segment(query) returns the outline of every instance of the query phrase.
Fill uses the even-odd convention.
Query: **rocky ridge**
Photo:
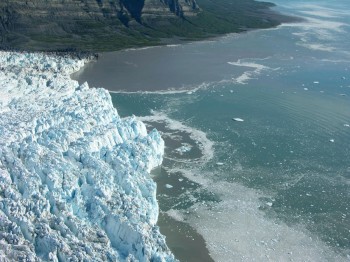
[[[111,51],[134,47],[151,46],[191,40],[197,40],[233,32],[237,33],[249,29],[274,27],[285,21],[290,21],[290,18],[275,13],[268,9],[274,5],[266,2],[260,2],[253,0],[188,0],[54,0],[50,1],[42,0],[2,0],[0,4],[0,49],[4,50],[43,51],[88,51],[92,52]]]
[[[116,25],[121,23],[127,26],[134,21],[140,23],[144,23],[143,18],[146,16],[158,17],[171,16],[176,16],[181,17],[195,15],[199,8],[195,0],[101,0],[54,0],[50,1],[38,0],[29,0],[25,1],[17,0],[6,0],[0,2],[0,28],[3,32],[15,30],[21,31],[30,30],[35,27],[38,30],[44,31],[61,21],[66,21],[74,23],[74,20],[109,20]],[[51,30],[59,30],[53,27]],[[35,21],[34,24],[27,23]],[[70,27],[68,23],[68,32]],[[60,29],[65,30],[65,28]]]

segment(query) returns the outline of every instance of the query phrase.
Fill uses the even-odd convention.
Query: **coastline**
[[[204,254],[201,261],[206,261],[205,256],[211,261],[209,257],[211,254],[216,260],[221,261],[221,256],[226,257],[223,261],[231,261],[227,258],[233,258],[240,261],[239,254],[247,254],[253,260],[261,255],[272,255],[271,257],[265,256],[270,260],[273,256],[276,261],[279,254],[280,261],[284,259],[289,260],[289,254],[298,260],[298,257],[306,258],[310,255],[312,261],[335,261],[337,256],[330,250],[328,245],[335,247],[339,243],[348,248],[348,242],[343,242],[339,234],[339,238],[335,237],[337,232],[342,234],[341,228],[337,231],[326,232],[327,236],[321,235],[325,232],[315,230],[316,226],[322,228],[333,226],[332,221],[325,220],[323,224],[317,222],[314,228],[309,225],[315,222],[310,212],[310,220],[293,217],[295,210],[289,205],[285,205],[285,203],[296,203],[306,210],[313,212],[313,208],[308,207],[306,202],[302,205],[304,201],[308,201],[312,206],[319,207],[323,207],[328,200],[341,204],[350,202],[345,199],[340,198],[328,193],[328,189],[322,188],[328,185],[320,182],[316,183],[316,187],[326,191],[319,194],[311,188],[315,183],[309,180],[302,180],[306,187],[299,190],[302,194],[308,184],[309,186],[304,193],[304,199],[290,197],[294,192],[292,184],[290,193],[276,190],[277,194],[266,195],[263,191],[264,183],[270,183],[272,188],[278,184],[273,182],[272,175],[269,177],[268,173],[281,172],[278,170],[287,170],[288,163],[280,161],[276,166],[272,167],[264,166],[265,158],[268,165],[275,162],[267,157],[265,157],[270,155],[275,156],[277,152],[273,145],[283,145],[284,141],[295,141],[293,135],[289,135],[289,128],[293,130],[292,122],[297,122],[303,125],[303,118],[310,118],[310,123],[318,128],[313,128],[320,137],[313,146],[310,140],[310,154],[304,154],[302,158],[306,160],[310,157],[336,160],[338,157],[326,158],[327,154],[322,154],[322,149],[318,154],[313,156],[312,153],[317,147],[319,141],[325,145],[330,145],[332,153],[337,153],[341,156],[343,151],[337,144],[346,144],[342,141],[348,141],[348,137],[345,132],[349,126],[348,122],[349,116],[343,112],[349,112],[346,102],[350,94],[346,88],[349,87],[347,72],[341,71],[348,65],[347,61],[337,59],[337,56],[327,56],[323,57],[324,53],[316,53],[306,48],[307,44],[311,45],[313,42],[306,42],[304,47],[298,45],[299,38],[295,35],[292,39],[288,37],[288,33],[297,33],[302,32],[297,24],[298,30],[291,30],[287,24],[285,30],[278,27],[283,27],[283,24],[274,28],[254,29],[245,31],[239,34],[228,34],[204,40],[205,44],[184,41],[188,46],[182,44],[170,44],[166,47],[162,46],[148,47],[143,47],[135,50],[133,48],[117,52],[130,53],[126,57],[132,56],[132,53],[143,55],[144,53],[157,55],[157,53],[163,54],[162,50],[167,49],[167,52],[182,48],[186,50],[183,54],[188,54],[188,47],[192,45],[198,48],[198,52],[201,52],[206,55],[209,53],[207,47],[211,45],[219,50],[226,44],[231,46],[230,52],[240,54],[236,56],[228,56],[220,62],[231,68],[231,71],[238,71],[237,76],[232,72],[232,76],[239,80],[237,86],[232,82],[224,82],[215,86],[210,83],[203,83],[203,87],[196,89],[184,88],[180,90],[174,88],[171,90],[149,91],[109,91],[112,100],[120,115],[124,117],[132,114],[143,116],[139,119],[148,125],[147,119],[163,119],[163,122],[175,120],[189,127],[197,127],[210,137],[215,144],[215,155],[211,164],[212,178],[210,172],[206,173],[200,173],[201,178],[208,176],[209,181],[214,182],[209,186],[196,180],[196,172],[200,172],[187,163],[188,170],[190,170],[195,177],[187,176],[182,176],[181,172],[188,174],[184,171],[174,171],[175,169],[164,167],[166,173],[157,177],[150,176],[157,184],[157,191],[159,190],[159,196],[165,198],[165,204],[169,204],[169,200],[177,198],[176,194],[181,190],[198,193],[193,188],[197,187],[197,182],[218,195],[222,194],[222,204],[218,203],[206,208],[200,201],[192,208],[187,208],[180,205],[184,205],[183,199],[178,200],[179,205],[179,211],[175,208],[170,210],[164,209],[159,214],[158,224],[162,233],[168,234],[167,241],[168,246],[171,244],[176,252],[182,253],[181,244],[190,250],[189,255],[196,253]],[[195,147],[185,139],[184,141],[183,137],[177,141],[185,142],[181,149],[178,144],[165,142],[168,148],[168,152],[173,152],[169,158],[173,159],[177,152],[181,152],[181,156],[178,155],[177,160],[189,160],[190,154],[183,151],[176,151],[190,146],[190,150],[193,157]],[[240,172],[239,168],[246,169],[248,165],[244,166],[245,161],[250,159],[244,159],[238,154],[230,158],[228,154],[241,151],[251,158],[258,157],[259,159],[258,165],[262,165],[265,169],[252,169],[250,173]],[[331,61],[325,71],[319,71],[314,75],[310,74],[307,70],[312,61],[317,61],[321,64]],[[286,155],[286,159],[296,159],[295,155],[302,156],[304,148],[302,147],[298,148],[297,143],[287,145],[291,151],[287,150]],[[287,125],[288,132],[283,131],[284,126],[280,129],[276,129],[279,125],[274,126],[273,121],[279,122],[277,117],[280,112],[281,123],[287,119],[291,121],[290,126]],[[205,111],[210,105],[216,104],[219,108],[227,102],[225,110],[221,111],[214,107],[217,114],[209,114]],[[156,127],[163,138],[180,134],[164,131],[156,125],[150,125]],[[314,114],[312,106],[306,106],[304,112],[296,109],[304,103],[297,103],[311,101],[310,105],[316,105]],[[333,79],[329,79],[321,72],[326,72],[330,68],[335,68],[338,72],[333,73]],[[293,67],[300,71],[304,70],[309,74],[306,76],[299,72],[294,77],[289,73],[293,71]],[[265,130],[271,130],[271,140],[265,139],[261,139],[260,135],[267,135]],[[289,115],[285,112],[280,111],[278,107],[272,107],[276,102],[292,114]],[[329,108],[329,115],[325,109],[333,99],[340,102]],[[223,143],[232,150],[225,151],[220,147],[221,139],[225,140]],[[295,134],[305,135],[309,134],[304,125],[300,132],[295,132]],[[231,117],[242,117],[244,123],[233,122]],[[220,179],[228,178],[228,182],[220,186],[216,183]],[[96,61],[97,57],[91,56],[88,60],[90,65]],[[271,43],[271,39],[276,39],[276,45],[280,45],[275,50]],[[152,70],[156,72],[151,76],[157,78],[163,73],[156,70]],[[299,141],[308,144],[309,140],[302,137],[298,137]],[[289,213],[283,213],[284,210],[278,209],[289,206]],[[229,130],[235,131],[229,139],[225,137],[227,136]],[[229,168],[233,168],[236,174],[230,173],[233,177],[229,177]],[[165,205],[160,199],[157,194],[157,201],[159,205]],[[322,260],[323,254],[330,254],[327,260]],[[344,190],[338,191],[339,195],[346,194],[346,187]],[[263,216],[275,211],[280,212],[266,217]],[[137,78],[134,73],[129,73],[129,78]],[[152,55],[143,59],[147,61],[152,61]],[[277,136],[282,134],[286,136],[279,141]],[[305,170],[312,170],[312,165],[305,166]],[[228,176],[218,177],[228,170]],[[244,100],[248,103],[241,106],[238,105]],[[349,213],[343,209],[343,214],[349,217]],[[239,248],[249,247],[241,253]],[[187,184],[186,177],[191,181],[192,185]],[[319,99],[325,103],[313,103]],[[344,156],[340,159],[349,159],[344,152]],[[203,100],[204,95],[212,100]],[[254,249],[250,253],[249,248],[255,245]],[[216,124],[210,125],[208,118]],[[132,61],[125,59],[132,67]],[[265,247],[270,249],[271,253],[266,252]],[[0,68],[0,74],[4,72],[4,68]],[[321,176],[322,170],[315,172]],[[255,41],[259,43],[254,45],[249,45]],[[259,155],[259,147],[261,152],[268,152]],[[254,46],[258,48],[258,52],[255,52]],[[190,246],[194,240],[195,247]],[[228,253],[235,249],[235,257],[232,252]],[[239,44],[235,44],[237,36]],[[64,55],[62,52],[56,55],[58,56]],[[215,126],[223,126],[222,130]],[[297,228],[290,224],[296,223]],[[118,77],[116,77],[114,82],[118,82]],[[288,99],[290,104],[284,104]],[[247,185],[247,187],[241,187],[238,185]],[[187,225],[191,225],[193,227],[188,229]],[[303,59],[312,57],[310,59],[306,59],[303,64]],[[230,233],[225,229],[231,228]],[[255,102],[249,100],[257,98]],[[339,226],[347,226],[344,224],[339,224]],[[275,54],[282,57],[276,58]],[[241,205],[243,200],[246,205]],[[211,43],[212,39],[217,43]],[[203,64],[202,59],[198,63]],[[290,99],[296,103],[290,103]],[[336,117],[332,119],[332,113]],[[259,177],[253,175],[259,173]],[[280,236],[286,237],[280,240]],[[284,45],[288,42],[291,45]],[[183,130],[181,127],[176,130]],[[213,70],[218,69],[213,66]],[[322,115],[322,120],[318,117]],[[315,231],[310,232],[310,228]],[[193,235],[197,235],[196,237],[192,238]],[[282,39],[287,41],[278,41]],[[103,53],[105,56],[109,53]],[[167,67],[168,63],[163,65]],[[147,83],[144,88],[147,89]],[[202,89],[199,93],[196,91]],[[116,93],[121,95],[112,95]],[[165,94],[174,94],[169,96]],[[298,54],[295,53],[297,48]],[[325,42],[319,41],[321,44]],[[248,50],[247,54],[244,50]],[[325,97],[323,100],[319,98]],[[244,151],[246,147],[248,151]],[[288,251],[288,255],[284,254]],[[340,259],[336,261],[344,261]],[[267,182],[270,177],[270,182]],[[139,108],[146,108],[143,110]]]
[[[197,39],[186,40],[172,39],[171,38],[162,40],[163,41],[165,41],[161,44],[152,46],[147,45],[136,48],[138,49],[149,48],[166,45],[172,45],[185,44],[190,43],[194,41],[207,41],[214,40],[221,37],[225,36],[226,34],[224,35],[217,35],[209,37],[205,37]],[[68,56],[74,58],[76,57],[80,59],[86,59],[90,64],[92,60],[98,59],[98,54],[89,52],[78,52],[62,51],[64,52],[58,51],[60,52],[43,52],[48,55],[52,54],[60,56]],[[179,223],[175,221],[169,222],[172,219],[166,218],[166,214],[163,217],[162,215],[162,220],[167,221],[163,223],[165,224],[174,223],[174,224]],[[245,29],[238,33],[245,33],[253,30],[257,30],[266,29],[266,28],[256,28],[252,29]],[[197,248],[200,249],[207,250],[206,245],[205,247],[201,246]],[[129,48],[126,49],[124,48],[121,49],[117,51],[127,51]],[[204,244],[206,244],[202,236],[198,235],[201,237],[201,241],[204,241]],[[164,226],[164,230],[169,232],[169,230]],[[208,257],[208,262],[213,260],[210,260]],[[271,16],[275,16],[276,14],[275,13]],[[290,22],[297,22],[295,21],[287,21]],[[185,224],[190,227],[192,227],[188,224]],[[39,51],[38,51],[38,53],[44,53]],[[183,91],[187,93],[187,90]],[[194,227],[192,229],[195,231]],[[87,63],[86,63],[84,67],[85,67]],[[273,28],[276,27],[275,25]],[[231,34],[233,33],[228,33]]]
[[[2,40],[0,43],[0,49],[4,50],[21,51],[32,51],[72,53],[77,52],[108,52],[128,49],[129,48],[139,48],[151,46],[160,46],[170,44],[177,44],[192,41],[198,41],[217,37],[230,33],[239,33],[254,29],[271,28],[286,22],[291,22],[297,20],[296,18],[281,14],[273,10],[274,4],[263,2],[247,1],[238,1],[232,4],[229,0],[223,0],[217,5],[210,0],[203,0],[201,4],[201,11],[192,16],[179,18],[166,18],[162,18],[158,21],[146,18],[144,22],[139,23],[132,23],[132,26],[121,27],[117,24],[115,29],[107,18],[105,22],[89,21],[71,21],[73,33],[69,31],[64,30],[65,22],[54,26],[63,28],[56,33],[50,31],[49,25],[46,33],[45,29],[40,33],[30,27],[26,28],[30,32],[17,32],[13,28],[6,29]],[[44,17],[37,23],[52,22],[50,17]],[[26,17],[25,11],[23,19],[35,19],[31,22],[36,22],[35,18]]]
[[[263,10],[263,18],[279,21],[278,24],[269,27],[251,28],[243,28],[237,32],[220,33],[213,35],[207,35],[203,37],[195,39],[183,39],[179,37],[167,38],[162,39],[160,43],[155,45],[150,45],[146,44],[141,46],[133,47],[127,47],[111,51],[106,51],[94,53],[95,58],[90,63],[86,63],[84,67],[80,70],[71,75],[72,79],[77,80],[81,84],[86,81],[95,86],[106,88],[110,93],[150,93],[154,94],[185,93],[198,91],[199,88],[184,85],[181,87],[171,85],[165,88],[162,86],[157,87],[153,86],[149,89],[145,88],[141,85],[137,88],[121,85],[120,87],[110,87],[109,83],[104,83],[104,80],[109,78],[107,70],[100,79],[91,78],[86,80],[80,80],[80,74],[84,74],[84,70],[87,70],[85,77],[90,75],[97,70],[105,71],[92,66],[91,65],[97,60],[107,57],[106,67],[110,67],[115,66],[115,62],[125,53],[130,52],[128,51],[135,52],[146,50],[150,52],[154,49],[153,57],[158,55],[158,50],[162,48],[175,47],[194,44],[197,42],[204,42],[217,41],[224,38],[232,36],[239,35],[261,30],[272,30],[276,29],[284,24],[295,23],[299,23],[304,21],[303,18],[287,14],[285,14],[273,9],[277,6],[275,5]],[[197,83],[205,85],[210,81],[210,79]],[[113,71],[108,73],[113,74]],[[195,69],[195,66],[191,68]]]

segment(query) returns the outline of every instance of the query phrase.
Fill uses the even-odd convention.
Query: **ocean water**
[[[91,86],[102,86],[112,91],[113,100],[121,115],[135,114],[151,128],[160,130],[166,143],[166,156],[162,167],[154,171],[153,175],[158,184],[158,197],[161,209],[160,226],[163,233],[167,235],[168,244],[178,258],[184,261],[275,261],[350,261],[350,12],[350,2],[345,0],[329,1],[297,1],[276,0],[276,10],[304,18],[302,22],[283,25],[277,28],[230,35],[206,41],[177,45],[130,50],[101,55],[98,61],[90,64],[75,76],[79,81],[88,81]],[[234,121],[238,117],[245,121]]]

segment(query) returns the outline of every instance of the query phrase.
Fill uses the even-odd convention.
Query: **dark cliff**
[[[14,48],[30,50],[89,50],[93,51],[114,50],[127,47],[159,44],[170,38],[185,39],[197,39],[223,33],[242,31],[241,28],[269,27],[279,24],[278,19],[266,19],[263,11],[271,5],[264,3],[258,3],[252,0],[237,0],[233,2],[228,0],[96,0],[0,0],[0,48]],[[242,15],[247,18],[254,17],[252,21],[240,19]],[[247,9],[250,13],[243,14],[242,9]]]

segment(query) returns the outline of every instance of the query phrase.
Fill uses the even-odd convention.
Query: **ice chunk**
[[[236,121],[237,122],[241,122],[245,121],[241,118],[233,118],[232,120]]]
[[[182,143],[182,146],[176,149],[175,149],[178,153],[182,155],[183,154],[187,152],[191,151],[192,147],[191,145],[186,143]]]
[[[166,184],[165,187],[169,189],[173,188],[173,186],[169,184]]]
[[[333,139],[328,140],[332,143],[334,143],[336,141]]]

